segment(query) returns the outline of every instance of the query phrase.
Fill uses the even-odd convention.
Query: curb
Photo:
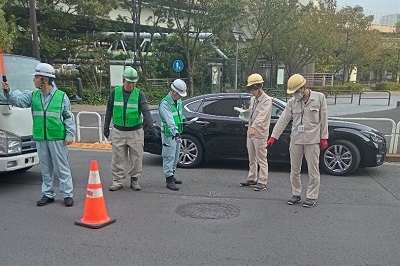
[[[107,150],[112,150],[112,145],[108,143],[82,143],[74,142],[67,146],[70,148],[83,149],[90,149]]]
[[[112,146],[111,143],[82,143],[74,142],[67,146],[70,148],[81,149],[88,149],[107,150],[112,150]],[[386,154],[385,162],[393,162],[400,163],[400,154]]]
[[[400,163],[400,154],[387,154],[385,160],[387,162],[396,162]]]

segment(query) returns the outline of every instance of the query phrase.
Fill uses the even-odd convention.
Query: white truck
[[[36,147],[36,143],[32,137],[32,116],[30,108],[20,108],[12,106],[4,95],[2,89],[0,89],[0,172],[21,171],[27,170],[39,163],[39,160]],[[34,90],[33,78],[32,74],[36,66],[40,62],[32,58],[14,55],[3,54],[6,72],[6,76],[11,90]]]

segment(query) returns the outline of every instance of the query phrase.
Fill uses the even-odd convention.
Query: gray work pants
[[[60,193],[63,198],[69,197],[73,197],[73,184],[69,162],[68,153],[68,148],[64,140],[43,140],[39,141],[36,141],[36,143],[40,164],[42,175],[42,194],[50,198],[54,198],[56,194],[55,193],[53,184],[54,182],[54,173],[56,171],[59,182]]]
[[[162,140],[163,148],[162,146],[163,167],[163,172],[165,177],[169,177],[173,175],[174,175],[177,165],[179,158],[180,150],[180,146],[181,144],[176,142],[172,137],[168,137],[163,134],[162,135]]]

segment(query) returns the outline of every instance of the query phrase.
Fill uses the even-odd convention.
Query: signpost
[[[183,70],[184,66],[183,62],[180,60],[175,60],[173,64],[173,68],[175,72],[179,73]]]

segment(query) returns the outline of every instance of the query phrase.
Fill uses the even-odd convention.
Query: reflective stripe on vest
[[[46,109],[44,110],[42,102],[40,90],[35,90],[32,95],[32,103],[33,129],[33,140],[65,140],[66,134],[65,124],[63,123],[62,116],[62,105],[65,93],[57,89],[50,100]]]
[[[170,106],[172,110],[172,113],[175,125],[178,127],[178,132],[181,134],[183,131],[183,126],[182,119],[183,121],[182,106],[182,101],[178,100],[176,105],[172,102],[171,101],[169,95],[166,96],[166,97],[161,100],[161,104],[165,100]],[[169,129],[165,120],[161,117],[161,123],[160,121],[161,128],[161,132],[165,134],[165,135],[169,137],[173,136],[173,135]]]
[[[114,94],[113,117],[113,123],[118,126],[131,127],[138,125],[143,123],[141,115],[140,115],[138,106],[140,94],[140,89],[136,88],[131,92],[127,104],[125,112],[124,109],[123,87],[119,86],[114,89]]]

